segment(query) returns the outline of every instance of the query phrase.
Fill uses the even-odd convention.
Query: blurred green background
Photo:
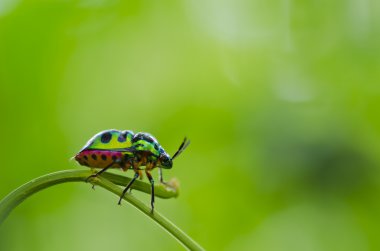
[[[380,175],[380,2],[373,0],[304,1],[232,1],[138,1],[98,0],[60,1],[26,0],[0,0],[0,69],[1,155],[0,198],[27,181],[44,174],[64,169],[84,169],[69,159],[98,131],[114,128],[151,132],[171,155],[187,135],[193,143],[175,162],[174,169],[163,172],[166,179],[177,177],[182,185],[178,199],[157,199],[156,208],[208,250],[319,251],[380,250]],[[182,250],[181,246],[158,226],[126,203],[121,207],[117,206],[117,197],[99,188],[94,191],[88,183],[70,184],[57,186],[37,194],[18,207],[0,228],[0,250],[18,251],[23,250]],[[149,205],[149,195],[133,193]]]

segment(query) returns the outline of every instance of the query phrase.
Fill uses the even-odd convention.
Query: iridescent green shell
[[[136,133],[132,139],[132,148],[138,151],[143,151],[150,152],[153,156],[158,157],[165,151],[163,149],[158,142],[153,136],[148,133]]]
[[[113,129],[109,130],[107,130],[100,132],[91,138],[81,150],[81,151],[85,150],[89,150],[93,149],[98,150],[120,150],[130,148],[132,145],[133,132],[131,131],[121,131]]]
[[[129,168],[135,157],[137,161],[142,160],[144,162],[139,164],[145,167],[146,163],[154,163],[165,168],[171,168],[172,164],[171,158],[165,151],[154,137],[148,133],[144,133],[140,132],[135,134],[131,131],[121,131],[113,129],[100,132],[91,138],[75,157],[76,160],[82,165],[98,168],[103,168],[114,161],[115,161],[115,166],[119,166],[124,169]]]

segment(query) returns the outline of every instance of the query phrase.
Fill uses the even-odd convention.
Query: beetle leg
[[[107,170],[108,169],[117,162],[112,162],[112,163],[108,165],[96,173],[91,175],[90,176],[86,178],[86,181],[87,183],[90,178],[94,178],[96,177]]]
[[[120,197],[118,204],[121,205],[121,201],[125,195],[127,191],[138,177],[139,177],[139,172],[135,170],[135,174],[133,179],[131,180],[123,191],[121,196]]]
[[[133,162],[132,160],[128,155],[124,155],[123,160],[121,163],[121,167],[123,171],[127,171],[128,169],[132,169],[132,162]]]
[[[121,160],[120,159],[116,159],[116,160],[105,167],[99,171],[97,173],[93,174],[86,178],[86,182],[90,181],[89,180],[89,179],[94,178],[98,176],[104,172],[108,169],[115,164],[120,163]],[[92,187],[94,190],[95,185],[93,185]]]
[[[160,167],[159,167],[159,175],[160,183],[165,184],[166,184],[168,183],[163,180],[162,168]]]
[[[149,170],[145,170],[145,172],[151,184],[151,213],[153,213],[154,209],[155,196],[154,191],[154,181],[152,176]]]
[[[139,176],[139,179],[142,180],[143,179],[143,175],[142,170],[138,169],[140,170],[135,171],[138,172]],[[130,188],[130,193],[132,193],[132,189],[134,188]]]

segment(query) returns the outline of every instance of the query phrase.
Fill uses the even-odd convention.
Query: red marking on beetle
[[[81,165],[85,165],[90,167],[99,168],[103,168],[110,164],[117,159],[123,159],[123,154],[120,152],[116,152],[105,150],[106,151],[96,150],[83,150],[83,151],[79,153],[75,156],[75,160],[77,160]],[[120,164],[116,164],[112,167],[120,167]],[[107,158],[101,157],[103,156],[107,156]],[[87,156],[87,159],[84,157]]]

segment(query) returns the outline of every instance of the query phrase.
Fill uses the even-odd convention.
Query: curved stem
[[[0,202],[0,224],[2,223],[13,209],[28,197],[39,191],[54,185],[67,182],[85,182],[88,176],[89,176],[93,173],[89,170],[67,170],[53,173],[39,177],[23,185],[12,192],[2,200]],[[155,221],[159,225],[168,232],[184,246],[190,250],[203,250],[203,248],[172,223],[155,210],[152,214],[151,209],[136,198],[130,194],[127,194],[123,199],[130,203],[140,211]],[[118,175],[109,173],[105,173],[98,177],[90,180],[89,182],[93,184],[98,185],[119,196],[121,195],[122,189],[115,184],[125,185],[129,182],[130,178],[125,177]],[[160,184],[155,186],[156,196],[158,197],[165,198],[176,197],[178,193],[175,189],[166,187]],[[143,192],[150,193],[150,184],[145,183],[140,181],[136,181],[132,188]]]

